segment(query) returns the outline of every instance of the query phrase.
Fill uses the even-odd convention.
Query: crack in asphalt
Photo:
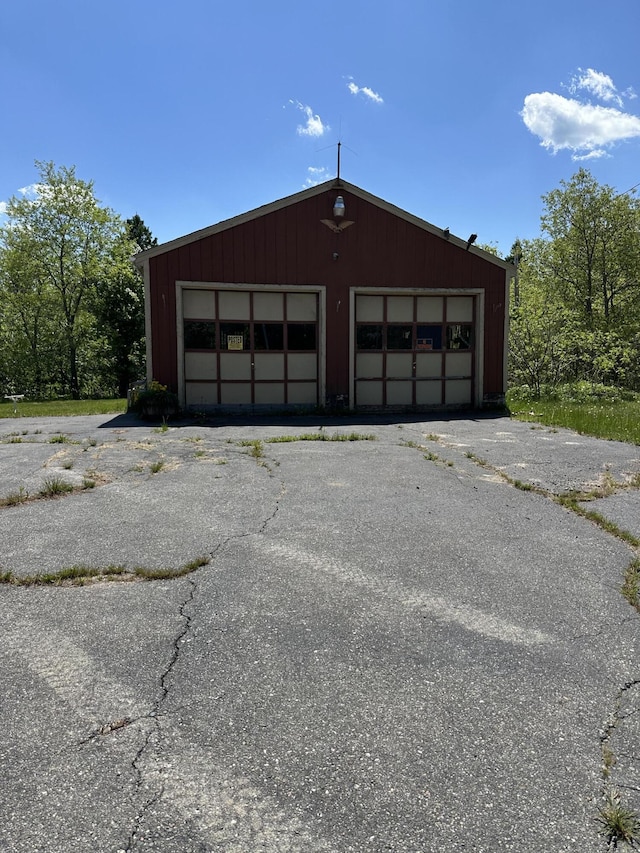
[[[179,616],[182,620],[182,625],[173,639],[171,655],[167,664],[159,679],[160,691],[154,702],[149,713],[140,719],[147,719],[153,721],[153,726],[146,735],[142,744],[131,762],[131,766],[136,776],[134,796],[140,793],[145,782],[146,775],[142,767],[146,754],[153,741],[159,739],[161,732],[160,715],[161,709],[166,700],[170,690],[169,679],[180,657],[181,649],[186,635],[190,632],[193,615],[187,612],[189,606],[193,604],[197,589],[197,581],[193,578],[188,578],[189,588],[188,593],[180,605],[179,610]],[[132,827],[126,844],[123,849],[124,853],[130,853],[135,849],[138,833],[148,811],[162,798],[164,791],[164,786],[161,782],[159,787],[140,808],[134,818]]]
[[[187,579],[190,587],[187,595],[179,606],[179,615],[182,620],[182,625],[172,641],[172,652],[169,660],[160,677],[160,692],[149,712],[136,720],[127,720],[127,724],[141,720],[151,720],[153,725],[130,764],[136,776],[134,796],[138,795],[144,786],[147,775],[142,767],[147,752],[153,742],[159,740],[162,730],[161,724],[162,710],[170,691],[169,679],[179,661],[186,637],[191,630],[195,611],[188,613],[189,608],[194,604],[198,587],[197,578],[191,577]],[[161,781],[158,789],[143,803],[135,816],[125,847],[117,853],[132,853],[135,849],[139,832],[145,817],[151,808],[162,799],[165,788]],[[257,530],[229,536],[218,543],[210,553],[212,559],[232,542],[249,536],[262,535],[278,513],[280,502],[287,491],[284,482],[280,477],[280,492],[276,498],[273,511],[264,518]],[[108,734],[120,727],[115,724],[108,724],[92,734],[84,743],[103,734]]]

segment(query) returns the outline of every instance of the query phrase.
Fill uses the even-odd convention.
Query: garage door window
[[[282,323],[254,323],[254,348],[261,351],[270,350],[283,351],[284,347],[284,327]]]
[[[474,297],[459,294],[426,296],[357,294],[355,306],[355,402],[357,406],[393,406],[412,407],[471,404],[475,369],[474,336]]]
[[[188,405],[208,404],[237,405],[318,405],[318,296],[316,292],[193,290],[185,289],[183,307],[185,396]]]
[[[210,350],[215,349],[216,343],[215,326],[215,322],[185,320],[184,325],[184,344],[186,349],[203,350]]]
[[[287,326],[288,349],[298,351],[307,351],[316,349],[316,324],[312,323],[288,323]]]

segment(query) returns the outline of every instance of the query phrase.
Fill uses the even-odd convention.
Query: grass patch
[[[58,434],[49,438],[49,443],[54,443],[54,444],[58,443],[62,444],[65,443],[69,443],[68,437],[63,434]]]
[[[638,610],[640,607],[639,592],[640,594],[640,558],[636,558],[630,563],[625,572],[624,581],[622,588],[622,592],[624,596],[631,605]]]
[[[285,435],[265,439],[265,443],[284,443],[302,441],[327,441],[329,442],[376,441],[378,437],[372,434],[368,434],[353,432],[345,434],[341,433],[336,433],[330,434],[323,432],[314,432],[295,435]]]
[[[241,440],[238,442],[239,446],[248,448],[248,455],[257,459],[264,457],[264,451],[262,441],[258,439],[252,440]]]
[[[177,568],[154,568],[136,567],[132,569],[118,565],[110,565],[100,568],[96,568],[83,565],[76,565],[53,572],[30,576],[18,576],[9,571],[0,573],[0,584],[19,586],[82,586],[102,580],[119,581],[146,581],[171,579],[185,576],[210,563],[210,556],[201,556]]]
[[[621,441],[640,445],[640,395],[627,393],[622,394],[618,389],[610,389],[609,396],[600,393],[594,396],[578,395],[580,399],[559,396],[537,400],[518,395],[518,389],[514,389],[506,395],[512,418],[527,422],[535,422],[554,427],[565,427],[579,433],[605,439]]]
[[[157,460],[150,465],[150,472],[153,474],[160,472],[165,466],[165,461],[161,459]]]
[[[57,475],[52,475],[45,478],[38,494],[42,497],[53,497],[69,493],[74,491],[74,486]]]
[[[605,838],[611,848],[616,849],[620,841],[634,848],[640,836],[640,823],[635,811],[622,805],[619,792],[615,788],[610,788],[605,795],[603,806],[599,810],[599,816],[595,819],[600,825],[600,832]]]
[[[21,485],[18,490],[10,493],[4,497],[0,498],[0,507],[7,507],[16,506],[26,502],[29,498],[29,493]]]
[[[21,401],[18,405],[18,415],[14,414],[13,403],[0,401],[0,418],[32,417],[71,416],[90,415],[121,414],[127,411],[127,399],[101,399],[99,400],[57,400],[37,402]]]

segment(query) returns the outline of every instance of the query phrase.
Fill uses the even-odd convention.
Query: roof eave
[[[334,178],[296,193],[175,239],[136,254],[133,259],[135,266],[141,268],[146,260],[184,246],[196,241],[240,225],[252,220],[269,214],[332,189],[346,191],[446,241],[451,244],[480,257],[506,270],[514,270],[513,265],[491,253],[472,245],[468,247],[466,241],[384,200],[340,178]]]

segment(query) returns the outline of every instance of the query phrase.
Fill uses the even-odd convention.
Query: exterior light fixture
[[[335,219],[344,217],[345,213],[345,206],[343,197],[341,195],[336,198],[333,209],[333,215]]]

